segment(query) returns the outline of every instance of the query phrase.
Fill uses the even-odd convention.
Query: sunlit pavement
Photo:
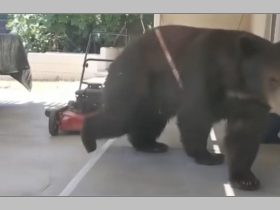
[[[0,81],[0,167],[1,171],[0,176],[0,196],[24,196],[57,195],[78,171],[85,161],[87,161],[89,156],[85,151],[78,135],[63,135],[56,137],[51,137],[48,132],[48,119],[44,114],[45,107],[56,106],[62,106],[67,103],[69,99],[75,98],[74,92],[78,87],[78,83],[33,83],[33,88],[32,92],[28,92],[19,84],[15,82]]]
[[[78,82],[54,83],[34,83],[32,93],[28,92],[18,84],[9,82],[0,82],[0,170],[0,196],[129,196],[280,196],[280,145],[262,145],[258,156],[255,162],[253,169],[262,182],[262,187],[259,191],[247,192],[232,189],[228,182],[228,177],[226,163],[218,166],[204,166],[195,164],[192,159],[186,156],[180,143],[178,131],[174,119],[170,122],[158,141],[167,143],[171,149],[166,154],[146,154],[134,151],[125,136],[117,139],[98,141],[98,150],[88,155],[82,146],[79,135],[62,135],[55,137],[51,137],[48,132],[48,119],[44,114],[44,108],[51,106],[62,106],[75,98],[74,92],[78,87]],[[224,151],[221,141],[224,134],[224,123],[218,123],[209,135],[209,149],[217,153]]]

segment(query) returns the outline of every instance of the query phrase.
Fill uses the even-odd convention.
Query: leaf
[[[85,49],[88,39],[89,33],[93,31],[102,31],[114,33],[119,33],[121,29],[125,26],[130,33],[138,33],[139,27],[141,27],[139,14],[13,14],[8,16],[7,28],[21,36],[25,46],[29,50],[38,51],[43,50],[41,51],[53,50],[53,42],[57,46],[56,50],[61,51],[65,50],[80,51],[81,49]],[[146,28],[153,25],[153,14],[143,14],[143,21]],[[103,35],[100,39],[104,45],[112,45],[114,38],[110,35]]]

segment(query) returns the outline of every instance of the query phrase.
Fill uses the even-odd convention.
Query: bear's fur
[[[233,186],[246,190],[256,190],[260,184],[258,180],[251,171],[251,167],[256,156],[267,118],[274,96],[278,93],[280,80],[280,45],[272,43],[262,38],[247,32],[230,30],[196,28],[183,26],[163,26],[158,28],[162,34],[167,47],[177,68],[184,87],[179,87],[155,34],[155,30],[151,30],[125,48],[125,49],[110,66],[104,89],[104,105],[95,115],[85,118],[81,134],[82,140],[88,152],[96,150],[96,139],[116,137],[126,134],[135,149],[145,152],[165,152],[168,148],[166,144],[155,142],[164,129],[168,119],[176,115],[184,149],[198,164],[219,164],[223,162],[223,154],[212,154],[206,149],[208,135],[213,123],[223,119],[227,119],[226,137],[225,138],[226,156],[228,160],[230,180]]]

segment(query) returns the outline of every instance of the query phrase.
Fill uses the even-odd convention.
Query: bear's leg
[[[248,111],[246,115],[228,119],[227,132],[225,140],[225,144],[227,152],[227,157],[229,166],[229,170],[230,180],[233,187],[245,190],[255,190],[259,188],[260,184],[259,180],[255,177],[251,170],[251,167],[254,161],[258,151],[260,140],[263,134],[264,123],[266,122],[266,114],[261,110],[258,112],[256,112],[257,117],[250,116],[250,111],[246,110]]]
[[[207,149],[207,142],[210,131],[213,121],[210,115],[207,107],[202,107],[205,105],[202,103],[194,103],[190,100],[187,105],[183,105],[183,109],[178,113],[178,125],[181,135],[181,140],[183,144],[185,150],[188,155],[194,158],[197,163],[207,165],[212,165],[221,164],[224,159],[224,154],[216,154],[210,153]]]
[[[96,148],[96,140],[99,139],[117,137],[123,135],[127,132],[127,120],[125,115],[120,115],[121,112],[117,112],[111,113],[107,111],[101,110],[100,111],[93,115],[85,118],[84,120],[83,127],[81,131],[81,135],[82,141],[87,151],[90,152],[94,151]]]
[[[161,111],[161,110],[155,107],[152,101],[146,100],[139,106],[136,112],[130,126],[128,136],[129,140],[135,149],[139,151],[150,153],[160,153],[168,151],[168,146],[165,144],[156,142],[157,137],[158,138],[165,127],[168,119]]]
[[[116,75],[119,71],[112,69],[107,78],[103,94],[103,99],[104,105],[97,113],[92,116],[86,117],[84,121],[83,126],[81,133],[82,141],[85,147],[88,152],[94,151],[96,148],[96,140],[98,139],[111,138],[121,136],[128,132],[128,128],[131,123],[131,120],[135,114],[139,103],[147,94],[148,89],[147,84],[147,76],[139,74],[144,72],[140,70],[138,76],[133,77],[127,73]]]

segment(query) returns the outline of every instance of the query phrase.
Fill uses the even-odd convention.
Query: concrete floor
[[[255,192],[247,192],[231,189],[228,183],[227,164],[216,166],[204,166],[195,164],[192,159],[186,156],[179,141],[178,132],[173,119],[169,124],[160,138],[160,142],[166,142],[170,147],[169,152],[164,154],[145,154],[134,151],[127,141],[125,136],[115,140],[110,140],[112,144],[107,146],[106,141],[99,141],[97,151],[88,155],[85,151],[78,135],[61,135],[57,137],[51,137],[48,132],[48,120],[44,115],[44,107],[49,106],[61,106],[69,100],[74,98],[74,92],[77,88],[77,83],[52,83],[48,84],[35,83],[32,93],[27,92],[17,84],[0,82],[0,170],[0,196],[55,196],[59,195],[82,196],[235,196],[280,196],[280,145],[262,145],[258,156],[255,162],[253,169],[262,182],[262,188]],[[219,152],[217,148],[223,152],[221,140],[224,134],[223,129],[223,122],[215,126],[215,130],[217,141],[213,137],[209,138],[209,149]],[[106,151],[104,147],[108,146]]]
[[[50,106],[60,106],[67,102],[77,88],[77,84],[70,83],[62,84],[49,83],[48,88],[45,84],[35,83],[33,91],[29,93],[17,83],[1,81],[0,88],[0,169],[0,196],[53,196],[58,195],[65,186],[77,172],[84,163],[88,160],[89,156],[85,151],[78,135],[67,135],[55,137],[51,137],[48,132],[48,119],[44,114],[44,108]]]
[[[182,149],[176,127],[173,121],[167,127],[159,141],[169,144],[170,148],[170,152],[163,154],[144,154],[133,150],[127,141],[126,137],[117,139],[102,157],[86,175],[75,189],[70,195],[75,196],[179,196],[205,196],[209,197],[216,196],[280,196],[280,145],[262,145],[258,156],[255,162],[253,169],[262,182],[262,188],[258,191],[248,192],[232,189],[228,183],[228,175],[226,163],[216,166],[205,166],[195,164],[191,158],[187,157]],[[218,145],[223,152],[221,142],[214,142],[209,139],[209,149],[213,148],[213,145]],[[222,123],[215,126],[215,131],[221,130],[223,126]]]

